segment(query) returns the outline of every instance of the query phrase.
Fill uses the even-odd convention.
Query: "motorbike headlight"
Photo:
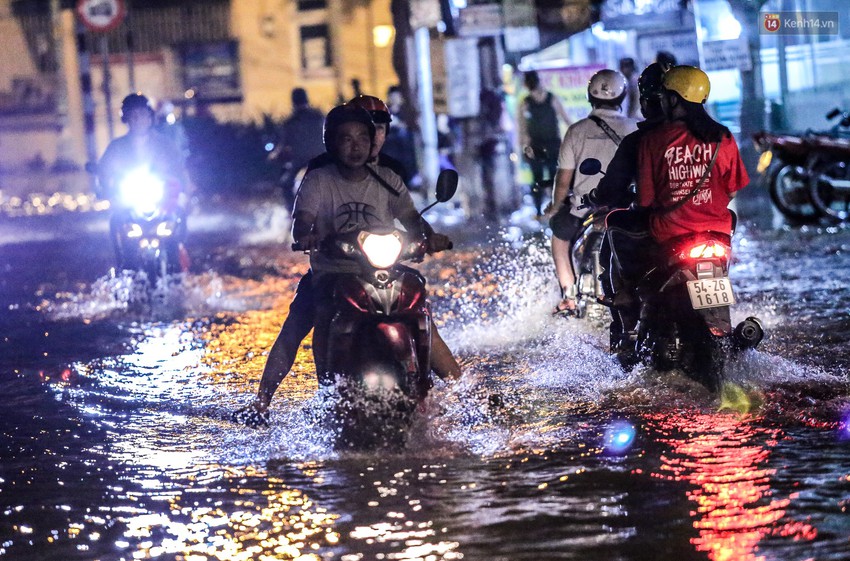
[[[364,232],[359,237],[359,241],[361,249],[371,265],[380,269],[384,269],[393,265],[398,259],[401,253],[402,247],[402,239],[398,232],[383,235]]]
[[[760,155],[757,166],[757,171],[762,174],[769,166],[772,160],[772,150],[766,150]]]
[[[161,222],[157,227],[156,231],[156,235],[160,237],[170,237],[173,233],[173,228],[171,223],[167,222]]]
[[[141,227],[137,224],[133,223],[127,228],[126,233],[127,238],[137,238],[143,236],[143,231]]]
[[[160,206],[165,194],[164,182],[158,177],[146,170],[133,170],[124,177],[119,186],[119,195],[125,205],[142,214],[149,214],[153,212]]]

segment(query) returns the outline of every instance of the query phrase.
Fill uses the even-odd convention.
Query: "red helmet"
[[[388,124],[392,121],[392,117],[388,107],[384,101],[374,96],[366,95],[359,95],[350,100],[348,104],[357,106],[367,110],[372,117],[374,123],[379,124],[385,123]]]

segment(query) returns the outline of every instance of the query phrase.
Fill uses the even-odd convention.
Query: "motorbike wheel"
[[[850,179],[850,170],[846,162],[832,162],[813,171],[808,181],[809,192],[812,202],[819,212],[831,220],[838,222],[847,220],[850,215],[850,192],[836,190],[826,181],[824,177],[845,181]]]
[[[765,175],[771,199],[778,210],[787,218],[796,222],[805,223],[815,222],[822,216],[822,212],[814,205],[807,182],[807,175],[805,170],[798,166],[786,164],[782,166],[778,166]]]
[[[716,393],[720,390],[724,377],[724,370],[729,350],[728,341],[718,338],[705,331],[695,344],[693,363],[693,374],[696,380],[704,385],[711,393]]]

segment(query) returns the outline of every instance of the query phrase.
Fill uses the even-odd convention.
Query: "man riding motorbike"
[[[128,126],[128,132],[110,143],[97,165],[99,195],[109,200],[113,210],[110,222],[110,231],[119,270],[124,264],[120,226],[129,210],[119,196],[118,189],[123,179],[140,170],[155,176],[166,184],[166,205],[174,212],[180,215],[179,223],[181,231],[176,233],[176,239],[181,240],[178,246],[179,260],[184,269],[188,267],[188,256],[182,242],[185,232],[185,220],[189,180],[181,152],[169,138],[153,129],[154,111],[147,97],[138,92],[125,97],[121,106],[121,121]]]
[[[335,108],[326,116],[324,136],[327,153],[313,161],[299,191],[293,215],[293,237],[298,244],[309,249],[334,232],[328,213],[335,217],[338,211],[349,217],[353,225],[380,217],[384,220],[397,218],[410,231],[426,231],[430,252],[445,249],[450,243],[447,237],[433,232],[414,207],[409,193],[398,175],[388,167],[369,163],[377,160],[383,137],[377,136],[373,116],[359,104],[350,103]],[[292,367],[298,346],[314,325],[314,356],[324,356],[324,338],[327,326],[316,323],[317,308],[328,299],[331,282],[316,281],[322,271],[332,278],[335,265],[321,255],[311,255],[311,268],[300,281],[287,318],[267,358],[256,399],[237,414],[237,419],[250,423],[265,422],[266,411],[277,388]],[[434,373],[445,378],[457,378],[461,371],[451,353],[432,323],[432,358]],[[337,204],[358,194],[375,200],[367,206],[353,201]],[[316,366],[321,383],[331,383],[319,362]],[[363,134],[364,127],[368,137],[368,147],[359,146],[367,142]],[[351,128],[358,129],[353,137]],[[351,264],[342,263],[342,269]],[[351,186],[351,193],[344,191]]]
[[[608,165],[623,137],[636,129],[636,121],[622,114],[621,104],[626,94],[626,80],[618,71],[607,69],[594,73],[588,84],[587,98],[593,108],[589,116],[570,126],[561,145],[552,200],[545,213],[550,219],[550,224],[553,234],[551,245],[553,259],[561,291],[561,299],[552,312],[556,315],[573,314],[577,308],[576,295],[576,278],[571,263],[572,246],[577,235],[581,231],[583,220],[590,209],[584,207],[582,200],[599,182],[599,176],[574,173],[584,160],[591,157],[600,160],[603,169]]]
[[[606,234],[600,254],[601,261],[606,270],[602,283],[608,305],[612,305],[611,350],[616,351],[620,345],[622,334],[634,330],[637,319],[637,301],[626,296],[631,292],[623,285],[635,276],[634,270],[641,270],[640,247],[648,240],[648,232],[640,224],[634,225],[634,214],[623,210],[634,202],[635,195],[631,188],[637,177],[638,148],[648,132],[653,130],[666,120],[661,105],[662,88],[665,69],[660,63],[652,63],[644,69],[638,80],[640,110],[646,120],[637,123],[637,130],[623,139],[599,184],[588,196],[588,202],[595,206],[615,209],[606,216]],[[611,250],[612,242],[616,237],[618,252],[614,255]]]

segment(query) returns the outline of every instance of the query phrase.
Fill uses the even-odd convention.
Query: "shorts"
[[[569,206],[565,205],[550,218],[549,224],[554,236],[564,241],[571,242],[576,239],[580,232],[583,228],[584,218],[572,215],[569,210]]]

